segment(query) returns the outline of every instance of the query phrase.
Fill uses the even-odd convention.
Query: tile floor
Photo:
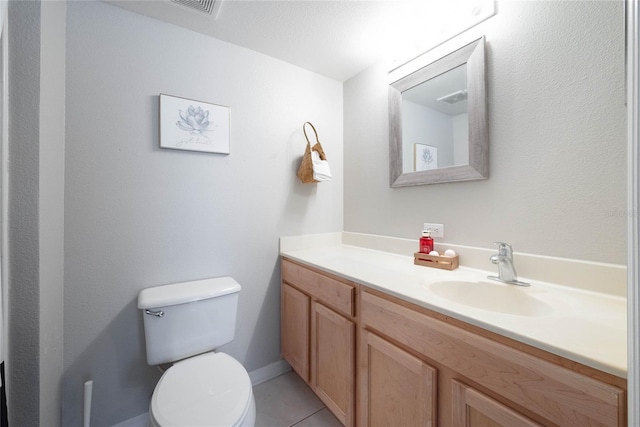
[[[256,427],[341,427],[342,425],[315,395],[311,390],[294,372],[291,371],[254,387],[253,391],[256,403]]]

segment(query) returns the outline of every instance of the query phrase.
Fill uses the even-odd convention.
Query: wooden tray
[[[454,257],[439,256],[429,255],[424,253],[416,252],[414,255],[414,264],[424,266],[442,269],[451,270],[458,268],[459,264],[459,256],[457,255]]]

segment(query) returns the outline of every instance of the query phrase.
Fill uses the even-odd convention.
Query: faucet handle
[[[503,242],[494,242],[495,245],[498,246],[498,252],[500,256],[511,256],[513,252],[512,246],[510,244]]]

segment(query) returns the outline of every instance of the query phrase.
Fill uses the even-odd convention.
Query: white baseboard
[[[249,371],[249,376],[251,380],[253,386],[260,384],[285,373],[291,371],[291,366],[283,359],[282,359],[263,367],[250,372]]]

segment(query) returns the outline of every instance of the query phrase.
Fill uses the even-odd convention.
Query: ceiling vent
[[[444,96],[437,99],[437,101],[452,104],[463,101],[467,99],[467,90],[461,90]]]
[[[177,4],[182,5],[191,9],[208,15],[212,15],[216,19],[222,0],[171,0],[171,2]]]

